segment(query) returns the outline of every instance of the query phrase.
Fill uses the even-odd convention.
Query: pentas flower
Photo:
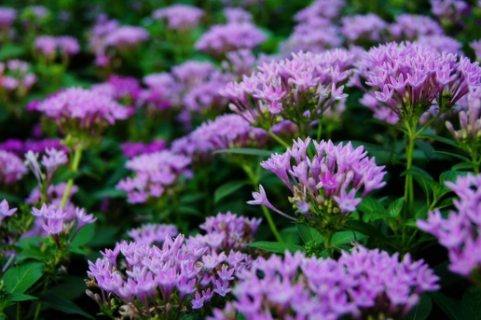
[[[0,144],[0,150],[8,151],[14,153],[19,156],[22,156],[29,151],[36,153],[44,153],[48,149],[54,149],[61,150],[68,153],[68,148],[62,145],[60,139],[54,139],[30,140],[23,141],[16,139],[8,139]]]
[[[29,63],[19,60],[10,60],[6,62],[0,62],[0,90],[12,96],[9,98],[18,97],[25,97],[31,88],[35,83],[37,79],[34,73],[29,72]]]
[[[168,110],[180,107],[181,103],[181,93],[182,87],[171,74],[165,72],[161,73],[148,75],[143,78],[143,82],[147,87],[147,89],[141,91],[138,101],[138,105],[146,107],[149,112],[153,113],[159,110]]]
[[[104,42],[106,46],[110,46],[120,50],[125,49],[129,49],[137,46],[141,43],[149,39],[149,33],[144,29],[140,27],[132,26],[121,26],[105,37]]]
[[[454,38],[448,36],[442,35],[430,35],[428,36],[420,36],[414,43],[430,47],[441,53],[443,52],[456,54],[458,55],[462,55],[462,44]]]
[[[68,158],[66,153],[65,152],[61,150],[51,149],[47,149],[46,151],[46,155],[43,156],[41,164],[46,168],[47,174],[47,180],[50,182],[55,172],[60,166],[65,164],[68,162]]]
[[[281,51],[285,57],[295,52],[301,51],[307,51],[315,53],[323,53],[326,49],[340,47],[342,44],[342,40],[339,36],[340,31],[338,26],[334,25],[330,20],[323,18],[311,18],[295,26],[293,33],[290,36],[285,42],[281,43]]]
[[[254,71],[254,67],[257,61],[257,59],[251,50],[243,49],[236,51],[230,52],[226,54],[226,59],[223,63],[223,67],[228,70],[234,74],[240,79],[243,75],[250,75]]]
[[[230,23],[225,25],[215,25],[200,37],[200,38],[195,45],[195,49],[217,57],[224,57],[228,52],[243,49],[252,49],[264,42],[267,38],[265,34],[253,24],[249,23]]]
[[[481,225],[481,175],[470,175],[463,177],[458,177],[455,183],[446,181],[445,185],[454,192],[459,199],[454,201],[455,211],[450,211],[447,216],[442,214],[440,210],[438,209],[429,213],[427,221],[418,220],[417,224],[420,229],[435,236],[441,245],[447,248],[450,262],[449,269],[453,272],[469,277],[475,281],[479,281],[479,275],[481,264],[481,256],[478,251],[481,245],[481,237],[478,236]]]
[[[316,0],[309,6],[295,14],[294,20],[298,22],[303,22],[308,21],[314,19],[322,18],[329,19],[334,19],[340,16],[342,10],[346,4],[346,2],[342,0]]]
[[[253,125],[269,130],[280,118],[294,122],[304,133],[311,122],[318,119],[322,114],[341,100],[345,99],[347,95],[343,93],[344,83],[348,80],[355,56],[344,50],[335,49],[322,54],[302,53],[293,54],[292,58],[264,64],[258,67],[258,71],[250,76],[245,76],[241,82],[230,83],[220,92],[234,103],[229,106],[232,110],[242,116]]]
[[[80,47],[77,40],[75,38],[68,36],[52,37],[54,36],[39,36],[35,39],[34,46],[37,52],[39,53],[49,61],[53,61],[56,57],[58,51],[65,60],[76,54],[80,51]]]
[[[95,263],[89,262],[89,269],[88,274],[94,281],[90,286],[102,289],[102,296],[88,292],[98,303],[107,306],[111,301],[105,301],[105,297],[119,299],[141,318],[149,318],[158,312],[155,310],[161,308],[177,314],[199,309],[213,301],[215,296],[225,297],[230,292],[239,272],[249,267],[251,260],[250,256],[239,251],[232,250],[235,244],[228,248],[226,240],[240,241],[247,234],[251,234],[249,227],[256,228],[255,223],[228,215],[219,214],[214,221],[207,222],[207,234],[185,239],[184,235],[180,234],[173,239],[167,235],[164,239],[161,247],[153,246],[144,243],[134,242],[128,243],[124,241],[116,245],[114,249],[102,252],[103,258],[98,259]],[[229,227],[225,232],[217,222],[226,222]],[[234,240],[236,236],[240,237]]]
[[[443,35],[444,31],[442,27],[434,20],[427,16],[422,15],[404,14],[396,16],[394,23],[389,26],[389,32],[392,38],[396,40],[414,40],[421,36],[432,35]]]
[[[214,315],[208,320],[237,320],[237,312],[241,313],[248,319],[324,319],[333,320],[348,317],[355,319],[402,319],[418,303],[422,292],[438,290],[437,279],[433,272],[422,260],[413,262],[408,254],[400,262],[398,253],[391,256],[386,252],[358,247],[351,253],[343,252],[338,261],[328,259],[306,258],[300,251],[293,255],[286,251],[285,258],[274,255],[267,259],[261,257],[254,261],[250,269],[241,272],[239,281],[233,291],[235,302],[228,302],[224,310],[214,310]]]
[[[247,23],[252,22],[253,18],[251,13],[241,8],[228,7],[230,8],[224,8],[223,12],[228,24],[233,23]]]
[[[307,151],[311,143],[310,137],[303,141],[299,138],[292,147],[283,154],[273,154],[267,161],[260,162],[263,168],[272,172],[289,188],[293,195],[289,200],[298,214],[298,219],[319,228],[324,232],[336,230],[346,221],[350,214],[355,211],[362,198],[366,196],[372,191],[384,186],[383,178],[386,173],[383,166],[376,166],[374,158],[368,158],[362,146],[354,149],[350,142],[345,146],[341,143],[336,146],[330,141],[314,142],[316,153],[312,158],[307,155]],[[253,205],[263,205],[289,218],[294,219],[278,210],[268,201],[264,188],[260,187],[260,193],[253,193],[254,200],[247,202]]]
[[[121,103],[124,103],[128,105],[132,106],[136,105],[138,99],[141,93],[142,89],[140,82],[136,79],[132,77],[124,77],[115,75],[111,75],[106,82],[94,85],[91,88],[92,91],[97,92],[103,95],[106,95]]]
[[[477,60],[481,60],[481,40],[476,41],[472,42],[468,45],[475,51],[476,58]]]
[[[467,58],[448,53],[440,53],[428,47],[410,43],[389,43],[370,50],[359,66],[359,73],[367,80],[366,84],[372,89],[371,94],[385,107],[397,114],[400,119],[417,119],[435,103],[437,103],[442,114],[449,110],[471,89],[480,87],[481,69],[477,63],[473,63]]]
[[[347,39],[349,43],[376,42],[380,42],[382,39],[388,25],[385,21],[375,14],[371,14],[364,15],[358,15],[350,16],[342,18],[342,24],[341,31],[343,36]]]
[[[209,120],[203,123],[195,130],[185,137],[174,141],[171,147],[173,151],[189,156],[196,162],[209,159],[212,151],[233,148],[260,148],[265,145],[268,139],[267,132],[258,128],[254,128],[242,117],[238,115],[228,114],[219,116],[214,120]]]
[[[199,85],[207,81],[212,78],[221,77],[220,70],[217,70],[213,64],[209,62],[202,62],[200,61],[190,60],[184,63],[173,67],[171,73],[174,78],[181,86],[183,91],[187,91],[194,88]]]
[[[28,172],[27,169],[19,157],[13,153],[4,150],[0,150],[0,183],[4,185],[9,185],[14,183],[18,181]]]
[[[147,201],[149,197],[159,198],[166,193],[169,194],[174,191],[181,175],[188,178],[192,174],[188,168],[191,162],[190,158],[165,150],[148,154],[143,154],[130,159],[126,164],[126,168],[135,172],[134,178],[127,178],[119,182],[116,187],[119,190],[126,191],[129,203],[143,203]]]
[[[108,96],[99,94],[94,91],[77,88],[70,88],[60,92],[54,96],[47,98],[36,109],[55,121],[63,131],[75,131],[98,132],[98,130],[115,123],[115,121],[126,119],[129,115],[129,109],[122,106]]]
[[[470,12],[470,7],[467,2],[460,0],[430,0],[431,10],[434,15],[444,24],[450,25],[461,22],[462,23],[462,17]]]
[[[122,152],[127,158],[131,158],[141,154],[149,154],[157,152],[166,149],[167,143],[164,139],[155,139],[151,143],[133,142],[126,142],[121,145]]]
[[[174,5],[154,11],[152,15],[154,19],[161,20],[166,20],[168,28],[173,30],[180,31],[186,31],[194,29],[199,25],[200,21],[204,14],[203,10],[195,7],[184,5]]]
[[[0,202],[0,227],[1,225],[3,220],[7,217],[9,217],[13,215],[17,210],[17,208],[11,208],[11,210],[8,203],[4,198],[4,200]]]
[[[17,16],[17,12],[15,9],[11,8],[4,7],[0,7],[0,28],[4,30],[10,28],[13,24]]]
[[[131,238],[138,244],[142,244],[153,245],[151,244],[161,245],[165,241],[166,237],[171,238],[176,237],[179,233],[177,228],[175,225],[161,224],[147,224],[140,227],[131,230],[126,234]]]

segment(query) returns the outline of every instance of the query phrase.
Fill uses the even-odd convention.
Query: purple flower
[[[2,29],[6,29],[10,28],[13,24],[17,16],[17,12],[15,9],[11,8],[4,7],[0,7],[0,28]]]
[[[455,39],[448,36],[442,35],[429,35],[425,36],[420,36],[414,43],[430,47],[436,50],[441,53],[443,52],[452,53],[459,55],[462,55],[462,44]]]
[[[114,47],[118,49],[126,49],[138,46],[142,42],[146,41],[149,37],[148,32],[144,29],[140,27],[130,26],[121,26],[112,32],[107,35],[104,40],[106,46],[110,46]]]
[[[126,163],[127,168],[135,172],[135,177],[125,179],[119,182],[115,188],[127,192],[129,203],[141,203],[146,201],[149,196],[157,198],[161,197],[165,192],[176,187],[178,179],[181,175],[188,176],[189,172],[188,167],[191,161],[189,158],[166,150],[147,154],[143,154],[133,158]]]
[[[252,22],[253,18],[251,13],[241,8],[230,7],[224,9],[223,12],[226,18],[228,24],[235,23],[248,23]]]
[[[436,35],[443,35],[444,32],[441,26],[434,20],[427,16],[421,15],[406,14],[402,14],[395,17],[395,22],[389,26],[389,31],[392,37],[397,40],[416,40],[419,36]]]
[[[234,103],[230,107],[235,112],[242,116],[253,125],[269,130],[280,118],[293,122],[300,128],[306,128],[312,121],[331,108],[341,105],[345,97],[342,93],[343,85],[348,79],[350,75],[350,69],[354,61],[354,56],[344,50],[333,50],[319,54],[305,53],[301,52],[293,54],[292,58],[276,62],[266,63],[258,67],[258,71],[250,76],[244,76],[242,81],[230,83],[220,92]],[[335,113],[335,109],[329,112]]]
[[[317,153],[312,158],[307,155],[307,149],[312,141],[308,137],[304,142],[300,139],[294,142],[293,147],[281,155],[275,154],[260,164],[263,168],[272,172],[283,181],[294,195],[288,199],[300,214],[320,223],[324,217],[339,213],[341,218],[354,211],[362,199],[373,190],[378,189],[384,186],[383,178],[386,173],[383,166],[376,166],[373,158],[369,159],[362,146],[354,149],[350,143],[345,146],[341,143],[336,146],[330,141],[313,142]],[[261,194],[254,194],[255,200],[248,203],[264,205],[272,209],[272,205],[267,200],[264,189],[260,188]],[[360,197],[356,197],[356,193],[360,193]],[[293,159],[295,164],[290,164]],[[275,212],[280,211],[274,208]]]
[[[481,266],[481,257],[479,254],[479,247],[481,240],[477,231],[481,226],[481,175],[470,175],[463,177],[458,177],[455,183],[447,182],[445,184],[448,188],[455,192],[459,200],[454,200],[455,211],[450,211],[446,218],[443,218],[439,209],[429,213],[426,221],[418,220],[417,224],[420,229],[435,236],[441,245],[447,248],[450,262],[449,269],[454,272],[462,275],[468,277],[478,271]]]
[[[450,53],[440,53],[433,49],[419,44],[404,43],[400,44],[390,43],[370,50],[358,67],[359,74],[366,79],[366,84],[372,89],[367,93],[374,96],[379,101],[379,105],[370,101],[366,100],[378,113],[382,107],[396,113],[401,120],[417,117],[428,110],[436,102],[441,113],[447,112],[471,90],[480,87],[481,69],[477,63],[473,63],[467,58],[460,58]],[[370,99],[368,95],[362,99]]]
[[[219,57],[225,56],[226,53],[242,49],[252,49],[265,41],[267,37],[262,31],[250,23],[231,23],[224,25],[215,25],[200,37],[200,39],[196,42],[195,47],[197,50]]]
[[[77,221],[78,221],[77,230],[88,224],[92,224],[93,223],[97,220],[94,216],[93,214],[87,214],[85,209],[83,208],[76,208],[75,213],[76,213]]]
[[[346,2],[342,0],[315,0],[311,5],[300,11],[293,17],[297,22],[301,22],[319,18],[332,19],[339,17],[343,8],[346,4]]]
[[[52,118],[65,130],[69,128],[79,130],[86,130],[90,132],[95,129],[100,129],[105,126],[114,124],[116,120],[122,120],[127,118],[129,114],[129,110],[119,104],[109,97],[92,91],[79,88],[69,88],[43,101],[36,109]]]
[[[296,319],[337,319],[347,316],[360,319],[375,318],[380,315],[390,318],[403,318],[418,301],[421,293],[440,289],[436,283],[438,279],[423,261],[412,262],[408,255],[400,262],[398,253],[392,256],[385,252],[357,247],[350,253],[344,251],[338,261],[327,259],[308,258],[298,251],[294,256],[287,251],[284,258],[274,255],[267,259],[259,258],[253,262],[251,268],[242,272],[239,276],[240,280],[233,290],[235,301],[227,303],[223,312],[216,310],[210,320],[227,319],[234,309],[249,319],[291,318]]]
[[[0,201],[0,224],[1,226],[1,222],[7,217],[9,217],[13,215],[17,210],[17,208],[14,208],[10,209],[9,206],[8,202],[4,199],[1,203]]]
[[[154,11],[152,16],[156,19],[161,20],[165,19],[167,22],[169,30],[170,29],[184,32],[188,30],[195,29],[199,25],[200,21],[204,14],[203,10],[195,7],[184,5],[174,5]]]
[[[27,173],[27,169],[22,162],[19,157],[18,157],[13,153],[4,150],[0,150],[0,183],[5,185],[9,185],[14,183],[19,180]]]
[[[57,43],[55,37],[51,36],[38,36],[35,40],[34,44],[36,51],[40,53],[45,56],[48,60],[51,60],[55,58],[57,47]]]
[[[59,166],[66,164],[68,161],[67,155],[64,151],[55,149],[51,148],[53,149],[46,149],[46,154],[42,159],[42,164],[47,170],[47,175],[51,175],[57,170]]]
[[[157,152],[166,149],[167,141],[160,139],[155,139],[151,143],[133,142],[126,142],[121,145],[122,152],[127,158],[131,158],[141,154],[149,154]]]
[[[150,245],[155,243],[160,245],[164,242],[166,237],[174,237],[179,233],[175,225],[159,224],[147,224],[138,228],[130,230],[127,234],[137,243]]]
[[[432,13],[441,20],[442,23],[450,25],[452,24],[459,23],[463,26],[462,17],[465,15],[470,13],[470,9],[469,5],[465,1],[459,0],[431,0]]]
[[[472,42],[469,44],[471,48],[475,51],[476,58],[477,60],[481,60],[481,40],[476,41]]]
[[[341,32],[347,39],[350,43],[362,41],[380,42],[382,38],[382,35],[388,26],[386,22],[376,15],[371,13],[372,14],[350,16],[342,18],[342,25]]]

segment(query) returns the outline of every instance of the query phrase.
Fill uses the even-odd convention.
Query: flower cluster
[[[191,162],[190,159],[182,155],[176,154],[170,151],[165,150],[148,154],[143,154],[130,159],[126,164],[126,168],[135,172],[135,178],[127,178],[119,182],[116,188],[127,193],[129,203],[142,203],[147,201],[149,197],[159,198],[165,193],[170,194],[174,191],[180,176],[190,177],[191,173],[188,168]]]
[[[444,32],[441,26],[435,21],[427,16],[421,15],[406,14],[402,14],[397,16],[394,23],[389,26],[389,32],[392,38],[399,40],[414,40],[421,36],[432,35],[443,35]]]
[[[211,151],[233,148],[258,148],[263,146],[267,141],[268,137],[266,132],[261,129],[251,127],[249,123],[239,115],[228,114],[217,117],[214,121],[209,120],[205,122],[187,136],[174,141],[172,145],[172,151],[184,154],[190,157],[195,161],[204,160],[210,157]]]
[[[267,160],[260,164],[263,168],[272,172],[290,189],[293,195],[289,199],[296,211],[301,214],[298,218],[319,227],[323,230],[336,230],[357,207],[361,200],[372,191],[384,186],[383,178],[386,173],[383,166],[376,166],[374,157],[369,159],[362,146],[354,149],[350,142],[345,146],[341,143],[336,146],[330,141],[314,142],[316,153],[312,158],[308,156],[307,150],[310,146],[311,141],[308,137],[304,142],[300,139],[295,141],[293,147],[289,149],[283,154],[274,154]],[[255,199],[247,203],[266,206],[292,219],[292,217],[284,214],[271,205],[262,186],[260,186],[260,193],[252,193]],[[295,164],[290,164],[293,159]]]
[[[233,23],[247,23],[252,22],[253,18],[251,13],[241,8],[230,7],[224,9],[223,12],[226,18],[228,24]]]
[[[342,26],[341,31],[344,37],[351,43],[359,43],[363,41],[372,42],[380,42],[384,33],[385,33],[388,26],[388,24],[378,16],[372,13],[365,15],[359,15],[344,17],[342,20]]]
[[[62,165],[67,164],[68,160],[66,153],[62,150],[53,149],[46,149],[41,163],[45,168],[47,173],[48,174],[44,175],[40,167],[38,162],[38,158],[39,154],[32,151],[28,151],[25,155],[27,165],[31,170],[34,174],[39,182],[40,183],[45,180],[49,183],[52,181],[55,171]]]
[[[151,143],[133,142],[126,142],[121,145],[122,152],[127,158],[131,158],[141,154],[149,154],[157,152],[166,149],[167,142],[162,139],[155,139]]]
[[[462,55],[462,44],[458,41],[448,36],[444,35],[428,35],[424,36],[420,36],[414,43],[416,43],[424,46],[429,47],[441,53],[444,52],[449,53],[453,53],[458,55]]]
[[[178,312],[201,308],[212,300],[215,294],[223,297],[231,291],[232,282],[240,271],[250,264],[251,257],[238,251],[231,250],[235,243],[230,248],[226,247],[229,241],[240,241],[239,238],[245,239],[246,232],[250,236],[258,225],[257,221],[240,218],[227,214],[220,214],[206,223],[207,235],[192,237],[186,240],[183,234],[179,234],[173,239],[167,235],[164,239],[161,247],[144,243],[134,242],[128,243],[124,241],[116,245],[113,250],[106,250],[102,253],[103,258],[97,259],[96,263],[89,262],[89,268],[88,275],[95,280],[95,284],[91,284],[92,287],[98,287],[104,292],[115,294],[125,305],[120,308],[119,312],[125,316],[130,316],[134,313],[141,317],[148,317],[158,312],[157,308],[162,308],[168,312]],[[100,295],[90,292],[91,296],[101,305],[108,303]],[[226,226],[222,225],[225,221]]]
[[[17,16],[17,12],[15,9],[11,8],[4,7],[0,7],[0,29],[5,30],[11,27],[13,24]]]
[[[6,185],[12,184],[20,179],[27,173],[27,169],[24,165],[20,158],[15,154],[4,150],[0,150],[0,183]]]
[[[91,88],[92,91],[97,92],[103,95],[106,95],[119,102],[130,106],[134,106],[137,102],[142,90],[141,86],[138,80],[132,77],[124,77],[115,75],[111,75],[106,82],[94,85]]]
[[[328,259],[306,258],[303,254],[298,252],[293,256],[287,251],[284,258],[274,255],[267,259],[259,258],[253,262],[250,269],[241,273],[239,281],[233,291],[235,302],[229,302],[223,311],[215,310],[210,320],[236,320],[236,310],[249,319],[338,319],[348,315],[356,319],[377,319],[383,317],[395,319],[402,318],[418,303],[421,293],[440,289],[436,283],[438,279],[422,260],[413,262],[408,254],[400,262],[398,254],[391,256],[386,252],[358,247],[351,253],[343,252],[338,261]]]
[[[151,74],[144,77],[143,82],[147,85],[147,89],[142,90],[139,97],[138,104],[146,107],[149,111],[154,112],[158,110],[169,110],[180,106],[181,104],[180,91],[181,93],[181,87],[174,77],[170,73],[162,72],[164,73]]]
[[[129,115],[129,109],[122,106],[108,96],[100,94],[94,91],[77,88],[69,88],[50,97],[45,100],[37,106],[37,110],[43,113],[50,118],[54,119],[61,129],[66,130],[96,132],[106,126],[114,124],[116,120],[121,120],[126,119]]]
[[[22,156],[29,151],[36,153],[42,153],[49,149],[55,149],[62,150],[68,153],[68,148],[62,145],[60,139],[55,139],[31,140],[22,141],[17,139],[10,139],[0,143],[0,150],[8,151],[14,153],[19,156]]]
[[[378,102],[377,106],[371,98],[369,102],[377,109],[385,108],[389,110],[383,113],[393,112],[401,119],[418,118],[431,107],[433,103],[437,102],[440,115],[451,109],[469,90],[480,86],[481,69],[477,63],[473,63],[467,58],[460,58],[453,54],[445,53],[440,53],[435,50],[425,46],[409,43],[388,43],[371,49],[359,66],[359,72],[366,80],[366,84],[373,90],[367,93],[373,95]]]
[[[11,210],[8,203],[5,199],[1,202],[0,203],[0,226],[2,225],[2,221],[7,217],[9,217],[13,215],[17,210],[17,208],[11,208]]]
[[[56,235],[63,232],[68,234],[72,229],[74,227],[73,223],[67,223],[66,219],[67,217],[67,212],[61,208],[55,205],[51,205],[43,204],[40,209],[34,208],[32,210],[32,214],[40,220],[42,224],[42,227],[46,233],[52,235]],[[76,208],[75,213],[77,223],[76,230],[80,230],[84,226],[88,224],[94,223],[97,219],[91,214],[87,214],[85,210],[86,209]]]
[[[195,47],[198,50],[212,55],[218,57],[223,57],[229,52],[244,49],[252,49],[264,42],[267,38],[265,34],[253,24],[249,23],[230,23],[225,25],[215,25],[209,30],[201,36],[201,38],[196,42]]]
[[[9,94],[10,96],[25,97],[31,88],[35,83],[37,81],[37,77],[33,73],[29,72],[29,64],[23,61],[17,60],[10,60],[6,62],[0,62],[0,94],[5,93]]]
[[[298,22],[313,20],[320,18],[328,19],[333,20],[339,17],[343,8],[347,3],[343,0],[316,0],[309,6],[295,14],[294,19]]]
[[[80,52],[80,47],[78,42],[75,38],[68,36],[52,37],[54,36],[38,36],[35,40],[34,45],[36,52],[40,53],[47,61],[54,61],[57,55],[58,51],[63,59],[67,61],[72,56]]]
[[[129,237],[133,239],[136,243],[140,244],[151,245],[153,244],[160,245],[164,242],[166,238],[173,238],[179,234],[177,227],[175,225],[161,224],[145,224],[138,228],[132,229],[127,233]]]
[[[431,0],[430,3],[431,3],[432,13],[444,24],[450,25],[461,22],[463,16],[469,13],[470,9],[469,5],[465,1],[459,0]]]
[[[169,29],[183,32],[189,30],[195,29],[199,25],[200,21],[204,14],[203,10],[195,7],[185,5],[177,4],[179,5],[174,5],[154,11],[152,16],[156,19],[161,20],[166,20]]]
[[[293,54],[292,58],[264,64],[258,67],[258,71],[250,76],[245,76],[241,82],[229,83],[221,93],[232,101],[230,108],[254,125],[268,130],[281,119],[290,120],[300,127],[301,132],[305,131],[309,124],[327,110],[347,96],[343,93],[344,85],[350,75],[350,69],[354,62],[354,56],[345,50],[335,49],[321,54],[301,53]]]
[[[435,236],[441,245],[445,247],[448,251],[450,262],[449,269],[454,272],[462,275],[468,277],[472,276],[473,280],[478,281],[481,264],[481,257],[479,253],[481,245],[481,237],[478,236],[481,225],[481,175],[470,175],[463,177],[458,177],[455,183],[447,182],[444,184],[455,193],[459,199],[454,201],[455,211],[451,211],[445,218],[439,209],[429,213],[427,221],[418,220],[417,224],[420,229]]]

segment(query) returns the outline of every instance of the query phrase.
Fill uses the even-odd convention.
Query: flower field
[[[58,0],[4,0],[0,7],[0,320],[81,319],[202,320],[372,320],[481,319],[481,69],[481,2],[464,0],[376,1],[360,0],[208,0],[80,1]]]

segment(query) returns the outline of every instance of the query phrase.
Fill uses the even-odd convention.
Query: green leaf
[[[178,210],[181,214],[186,215],[197,216],[201,217],[205,216],[196,208],[191,206],[179,206]]]
[[[300,236],[305,244],[307,244],[311,242],[319,243],[319,244],[324,242],[323,236],[315,229],[311,227],[307,226],[303,224],[297,224],[297,229],[299,233]]]
[[[470,159],[461,155],[453,153],[442,151],[435,151],[435,153],[443,154],[448,156],[462,160],[464,162],[469,162],[470,160]]]
[[[2,46],[0,50],[0,61],[1,61],[21,56],[25,53],[25,49],[21,46],[7,43],[8,44],[2,45]]]
[[[461,304],[459,301],[444,295],[440,292],[433,292],[428,294],[432,299],[445,314],[450,320],[461,320]]]
[[[361,202],[357,208],[357,210],[369,216],[369,220],[373,220],[384,217],[386,213],[386,211],[384,207],[380,202],[380,201],[370,196],[366,196]]]
[[[331,240],[331,245],[335,247],[339,247],[341,245],[351,243],[351,242],[366,239],[367,237],[366,235],[358,232],[346,231],[342,231],[334,234]]]
[[[430,160],[432,157],[435,151],[435,149],[428,143],[424,141],[420,140],[416,140],[415,143],[423,152],[428,160]]]
[[[38,299],[38,298],[34,296],[21,293],[11,293],[9,296],[9,300],[14,302],[21,301],[25,301],[34,300]]]
[[[421,296],[420,301],[408,314],[405,318],[405,320],[423,320],[427,319],[432,309],[432,301],[430,297],[425,294]]]
[[[214,194],[214,202],[217,203],[224,198],[238,190],[248,183],[246,182],[248,181],[232,181],[225,184],[224,184],[217,188]]]
[[[466,290],[463,296],[461,307],[463,318],[465,320],[481,320],[481,288],[471,287]]]
[[[95,234],[95,224],[91,223],[93,224],[88,224],[82,227],[73,240],[71,244],[71,246],[76,246],[78,247],[86,245],[91,241]]]
[[[439,200],[443,196],[451,190],[449,189],[442,184],[435,181],[429,181],[429,184],[435,196],[435,199]]]
[[[37,262],[31,262],[20,266],[9,269],[7,271],[4,275],[3,278],[8,293],[24,293],[39,280],[42,276],[43,263]]]
[[[125,191],[123,191],[113,188],[107,188],[94,193],[92,196],[92,197],[96,199],[111,198],[116,198],[123,197],[126,195]]]
[[[410,175],[428,180],[433,180],[432,176],[424,170],[420,168],[416,167],[412,167],[411,169],[406,170],[401,173],[401,176]]]
[[[303,248],[301,246],[293,244],[277,242],[263,241],[259,241],[249,244],[248,246],[256,248],[270,252],[281,254],[284,254],[286,250],[292,252],[290,253],[294,253],[298,251],[303,251]]]
[[[86,318],[95,320],[96,319],[84,311],[74,303],[72,301],[65,299],[60,296],[49,293],[46,293],[40,296],[41,302],[46,306],[53,309],[67,314],[71,314],[80,315]]]
[[[362,221],[356,220],[348,220],[347,224],[351,230],[360,232],[361,233],[373,238],[380,240],[384,241],[382,242],[390,243],[390,240],[380,231],[374,227],[370,224]]]
[[[227,149],[217,150],[213,152],[213,154],[226,153],[239,154],[255,156],[263,157],[267,157],[271,156],[273,152],[271,151],[261,149],[247,148],[236,148],[234,149]]]
[[[404,197],[401,197],[394,201],[390,204],[387,210],[388,215],[393,218],[398,218],[400,215],[402,211],[404,203]]]
[[[70,245],[68,248],[67,252],[72,253],[78,254],[81,255],[87,255],[87,252],[83,250],[83,249],[78,246],[74,245]]]
[[[458,146],[456,142],[453,140],[440,136],[433,134],[429,134],[425,133],[421,135],[420,134],[419,138],[423,138],[437,141],[450,145],[456,147]]]
[[[467,172],[450,170],[450,171],[443,172],[440,176],[440,184],[441,182],[444,186],[444,183],[448,181],[451,182],[456,182],[457,178],[461,176],[465,176],[469,173]]]
[[[200,193],[189,193],[184,195],[180,198],[180,202],[185,204],[195,202],[205,197],[205,193],[204,193],[198,192]]]
[[[455,165],[450,169],[454,171],[461,170],[463,170],[468,169],[466,170],[471,170],[477,167],[479,167],[471,162],[462,162]]]

